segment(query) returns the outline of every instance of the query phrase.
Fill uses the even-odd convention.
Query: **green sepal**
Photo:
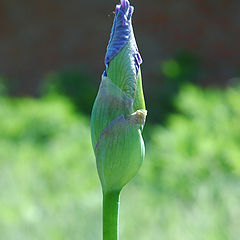
[[[95,153],[97,164],[98,173],[101,181],[102,187],[104,192],[116,191],[121,190],[123,186],[129,182],[137,173],[142,163],[145,153],[145,149],[144,144],[141,133],[140,126],[145,120],[146,115],[146,111],[140,110],[132,114],[125,117],[122,115],[116,119],[103,131],[95,148]]]
[[[133,102],[132,97],[129,96],[123,91],[107,77],[103,76],[99,91],[94,104],[91,117],[91,134],[93,147],[94,149],[100,136],[105,127],[106,127],[115,119],[121,115],[127,116],[133,112]]]
[[[138,71],[136,68],[134,55],[132,55],[131,50],[133,46],[130,45],[134,44],[130,41],[114,58],[110,61],[109,66],[107,73],[107,75],[113,82],[115,84],[124,92],[129,96],[133,97],[133,111],[137,111],[139,109],[146,109],[145,105],[145,101],[144,99],[142,83],[141,70],[139,67]]]
[[[131,47],[132,42],[130,40],[117,55],[110,61],[109,66],[107,72],[107,76],[120,88],[128,95],[133,97],[135,93],[136,89],[137,81],[136,82],[137,76],[135,64],[135,59],[131,52],[132,46]]]

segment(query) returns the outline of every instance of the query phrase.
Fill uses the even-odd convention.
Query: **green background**
[[[177,111],[168,115],[165,125],[147,122],[145,130],[146,157],[139,173],[124,189],[121,194],[120,231],[121,239],[165,239],[178,240],[182,239],[195,240],[238,240],[240,233],[239,225],[240,213],[239,203],[240,195],[240,86],[230,86],[224,90],[204,89],[189,84],[182,86],[173,101]],[[79,111],[76,105],[67,98],[53,91],[38,99],[8,97],[2,93],[0,100],[0,233],[0,239],[15,240],[37,240],[44,239],[59,240],[78,239],[91,240],[101,239],[101,189],[97,174],[90,136],[89,117]]]

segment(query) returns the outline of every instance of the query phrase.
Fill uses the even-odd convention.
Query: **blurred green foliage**
[[[202,89],[189,85],[182,88],[174,103],[179,113],[170,115],[165,126],[157,126],[152,128],[151,139],[147,147],[147,157],[141,171],[140,186],[144,185],[148,202],[151,206],[148,214],[154,216],[148,224],[154,233],[150,239],[181,239],[238,240],[240,235],[239,223],[240,215],[239,201],[240,195],[240,96],[240,87],[230,87],[225,90]],[[158,238],[153,236],[156,232],[158,222]]]
[[[151,95],[149,97],[148,109],[151,113],[152,117],[151,121],[156,122],[164,122],[167,118],[169,113],[176,112],[176,107],[174,104],[174,98],[178,93],[182,85],[189,83],[197,83],[203,73],[203,68],[199,59],[195,54],[188,51],[180,51],[170,58],[163,61],[157,65],[155,71],[156,78],[159,81],[151,87],[150,91]]]
[[[174,103],[179,113],[170,115],[165,126],[149,126],[149,138],[146,144],[146,158],[138,176],[122,191],[122,198],[120,222],[121,239],[156,240],[160,239],[173,240],[238,240],[240,235],[239,223],[240,215],[239,201],[240,197],[240,87],[230,88],[223,90],[205,90],[189,85],[182,88]],[[0,96],[0,240],[40,240],[44,239],[59,240],[77,239],[92,240],[101,239],[101,192],[90,140],[89,119],[76,111],[71,102],[65,98],[50,94],[40,99],[12,99]]]
[[[67,67],[58,72],[52,72],[47,75],[43,81],[42,85],[40,87],[41,91],[43,95],[51,95],[58,94],[68,97],[76,107],[76,109],[83,113],[90,115],[92,107],[95,97],[97,93],[97,87],[93,84],[93,80],[91,75],[88,71],[83,69],[83,67],[78,67],[70,66],[72,67]]]
[[[3,77],[0,76],[0,98],[1,96],[5,96],[7,95],[9,90],[9,86],[7,85],[9,85],[7,79]]]
[[[89,232],[89,224],[92,223],[95,227],[100,229],[100,214],[99,210],[100,202],[100,185],[98,185],[97,174],[90,140],[88,119],[75,113],[71,104],[65,98],[45,98],[40,100],[28,99],[11,99],[1,98],[0,103],[0,167],[1,171],[0,178],[0,239],[52,239],[96,239],[96,231]]]
[[[240,87],[230,88],[226,91],[218,90],[204,90],[190,85],[183,87],[175,101],[179,114],[173,114],[168,118],[167,127],[158,126],[152,129],[151,136],[152,144],[149,150],[149,157],[158,165],[151,164],[152,169],[151,173],[151,177],[159,177],[164,177],[164,174],[159,174],[162,171],[166,171],[166,168],[170,168],[167,172],[168,174],[173,171],[176,176],[176,182],[172,185],[178,184],[186,186],[186,184],[181,184],[180,180],[186,181],[190,189],[193,182],[189,178],[193,177],[199,180],[206,179],[215,174],[228,174],[229,177],[234,176],[240,176]],[[152,175],[152,171],[156,171],[157,175]],[[160,181],[166,182],[164,179]]]
[[[147,107],[151,115],[149,122],[156,123],[164,123],[168,116],[168,114],[176,112],[176,107],[174,103],[174,99],[183,84],[190,83],[197,83],[203,77],[204,71],[203,67],[199,58],[195,53],[184,50],[178,52],[170,58],[168,58],[156,64],[155,73],[154,77],[158,80],[156,84],[150,84],[148,88],[149,88],[150,95],[148,96]],[[91,73],[87,69],[87,67],[81,66],[69,66],[55,72],[51,72],[47,74],[41,83],[40,90],[42,96],[51,95],[61,95],[66,97],[71,100],[71,101],[79,112],[90,115],[92,108],[98,89]]]

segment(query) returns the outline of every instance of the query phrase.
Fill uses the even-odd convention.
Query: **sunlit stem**
[[[117,192],[111,192],[103,193],[103,240],[119,240],[119,217],[120,195],[120,191],[115,191]]]

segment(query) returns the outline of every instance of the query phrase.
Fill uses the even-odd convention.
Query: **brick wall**
[[[56,71],[68,65],[84,65],[92,72],[97,84],[100,79],[100,75],[104,68],[103,60],[112,22],[114,15],[112,11],[116,2],[108,0],[70,0],[66,1],[62,0],[0,0],[0,74],[9,78],[17,88],[16,94],[35,94],[39,83],[47,72]],[[143,71],[146,92],[150,85],[160,80],[156,78],[155,71],[161,62],[174,56],[177,51],[184,49],[193,53],[200,58],[205,73],[199,81],[203,84],[224,84],[231,78],[237,76],[240,66],[240,16],[239,12],[240,6],[240,0],[137,0],[131,0],[132,4],[135,5],[134,24],[137,41],[144,60]]]

